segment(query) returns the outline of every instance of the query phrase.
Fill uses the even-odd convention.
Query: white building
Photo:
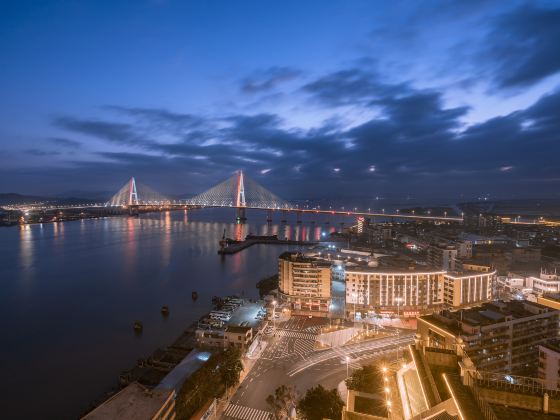
[[[560,292],[560,275],[558,275],[556,271],[554,273],[550,273],[545,270],[541,270],[540,277],[534,277],[532,276],[528,278],[528,286],[531,286],[534,292],[538,295],[549,293],[556,293]]]
[[[539,353],[538,376],[542,381],[544,386],[550,389],[560,389],[560,340],[552,340],[551,342],[539,345]]]
[[[409,317],[432,311],[443,305],[443,277],[446,271],[440,270],[432,270],[419,267],[398,269],[381,267],[346,267],[345,271],[346,287],[346,298],[347,310],[366,311],[373,311],[384,314],[391,314]]]
[[[493,284],[496,272],[471,272],[455,273],[453,272],[444,274],[444,298],[445,302],[448,306],[455,307],[470,306],[468,305],[478,304],[492,300]]]

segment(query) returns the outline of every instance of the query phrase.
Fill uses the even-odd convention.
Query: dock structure
[[[235,241],[228,238],[228,239],[220,241],[220,249],[218,250],[218,254],[223,255],[235,254],[253,245],[260,244],[287,245],[313,246],[318,244],[318,241],[308,241],[296,240],[278,239],[276,235],[270,236],[256,236],[248,235],[244,241]]]

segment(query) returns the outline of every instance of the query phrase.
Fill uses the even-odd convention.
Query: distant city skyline
[[[560,33],[560,8],[557,2],[389,2],[354,1],[256,2],[145,0],[112,2],[24,1],[4,3],[0,23],[0,191],[39,195],[55,195],[71,191],[84,192],[116,191],[131,176],[165,194],[197,194],[241,169],[284,199],[366,197],[448,199],[549,197],[560,198],[560,57],[556,49]]]

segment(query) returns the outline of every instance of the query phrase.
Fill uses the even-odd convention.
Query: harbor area
[[[104,396],[105,401],[93,404],[83,418],[90,419],[103,418],[104,415],[121,410],[128,400],[142,399],[140,395],[154,395],[155,404],[138,405],[143,414],[150,412],[156,406],[174,410],[174,407],[168,407],[170,401],[174,401],[186,380],[205,364],[218,349],[229,348],[237,348],[248,357],[245,362],[247,370],[266,347],[266,343],[262,342],[258,333],[267,327],[267,311],[264,302],[232,296],[221,298],[216,296],[212,299],[213,309],[191,325],[169,347],[157,349],[150,356],[138,360],[133,368],[123,371],[119,377],[119,388]]]
[[[199,321],[195,332],[196,346],[200,348],[212,348],[237,347],[244,351],[248,350],[253,343],[254,339],[258,332],[265,328],[267,321],[267,311],[262,301],[255,301],[242,299],[234,297],[227,297],[223,301],[217,302],[214,309],[206,316]]]
[[[228,238],[223,238],[219,243],[220,247],[217,253],[223,255],[234,254],[254,245],[261,244],[284,245],[293,245],[310,246],[317,245],[318,242],[314,241],[303,241],[297,240],[279,239],[277,235],[267,235],[263,236],[251,235],[247,235],[245,240],[239,241]]]

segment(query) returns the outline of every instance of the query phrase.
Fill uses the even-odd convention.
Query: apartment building
[[[490,372],[498,372],[529,376],[536,376],[538,363],[539,345],[557,337],[559,332],[559,312],[543,305],[525,301],[514,301],[508,302],[497,301],[470,308],[418,317],[418,333],[420,341],[427,347],[452,348],[458,345],[463,349],[479,370]]]
[[[481,272],[471,271],[469,272],[448,272],[444,274],[444,301],[447,306],[456,308],[459,307],[483,303],[492,300],[493,284],[495,280],[496,271],[488,272]]]
[[[278,264],[279,284],[279,292],[285,302],[287,302],[295,313],[304,313],[327,314],[329,309],[331,294],[331,263],[327,261],[311,257],[295,252],[285,252],[279,258]]]
[[[557,340],[552,340],[547,343],[539,345],[538,377],[547,389],[560,389],[560,340],[556,339]]]
[[[378,313],[412,317],[441,308],[444,302],[443,287],[443,278],[445,271],[432,269],[416,265],[406,266],[399,267],[372,267],[362,266],[345,268],[346,296],[347,310],[366,311],[374,311]]]
[[[442,269],[446,271],[456,271],[456,261],[458,257],[458,251],[457,246],[443,243],[429,245],[427,256],[428,264],[439,269]]]

